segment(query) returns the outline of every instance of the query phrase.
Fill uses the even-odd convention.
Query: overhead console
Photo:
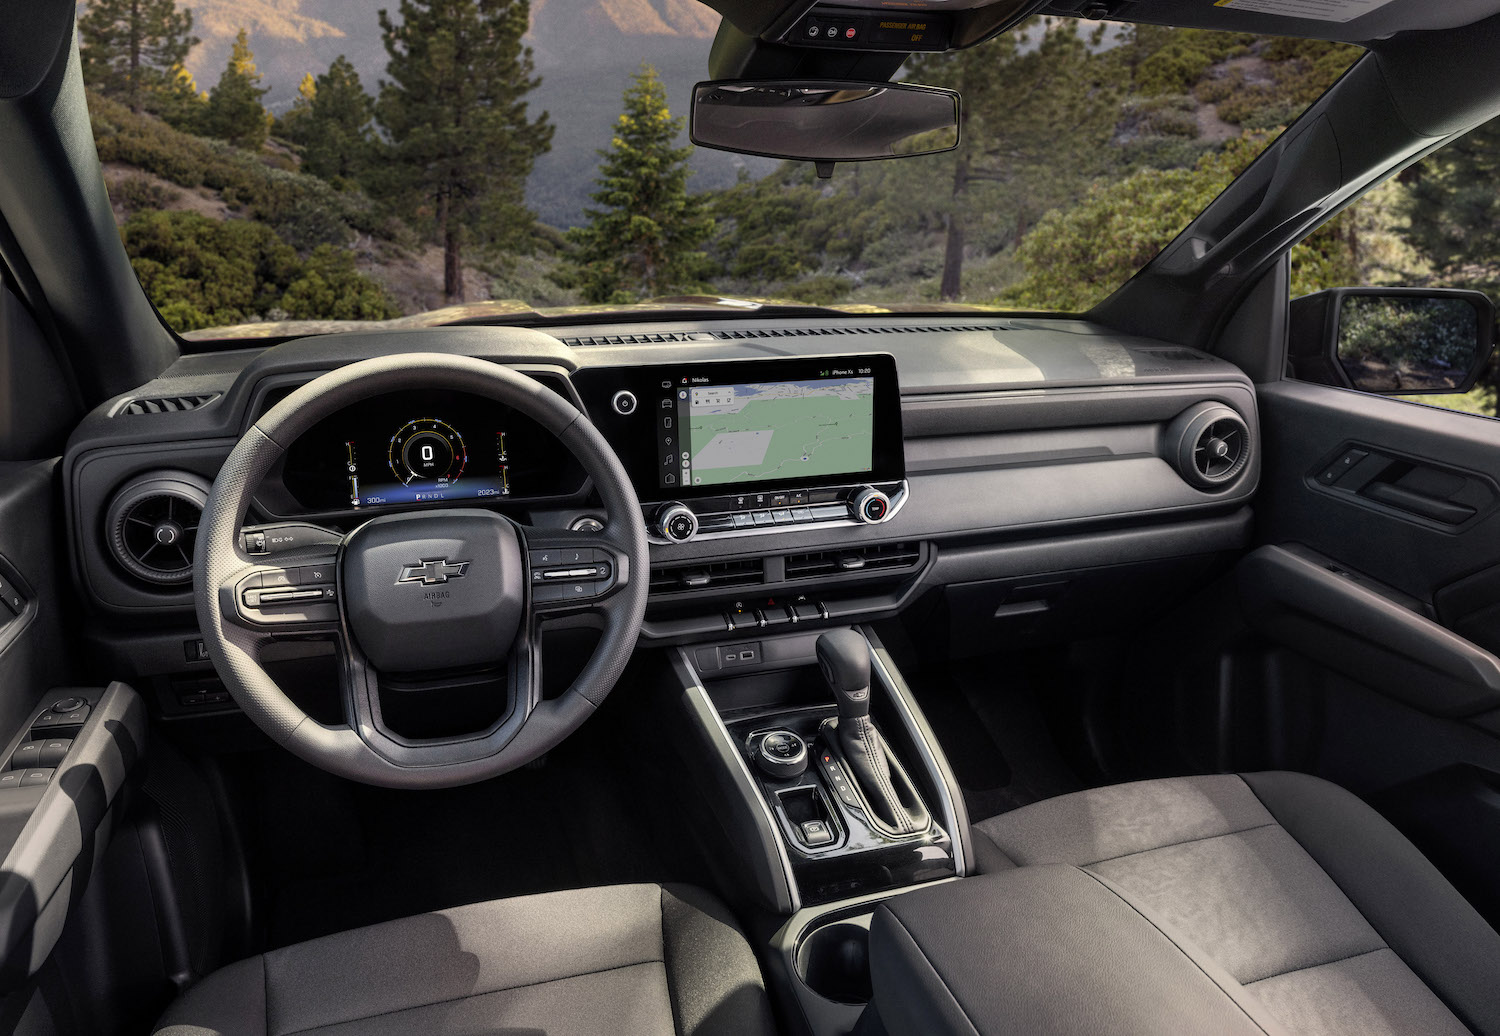
[[[649,531],[661,541],[683,543],[700,536],[728,537],[767,534],[790,528],[885,523],[900,509],[907,497],[899,388],[894,358],[884,354],[580,369],[573,379],[592,419],[616,449],[643,503]]]

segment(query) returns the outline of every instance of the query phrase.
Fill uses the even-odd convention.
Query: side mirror
[[[955,149],[959,142],[959,94],[950,90],[894,83],[753,80],[698,83],[694,90],[689,135],[695,145],[752,155],[825,164],[916,156]]]
[[[1455,289],[1338,288],[1298,298],[1291,303],[1291,366],[1297,378],[1381,395],[1461,394],[1470,390],[1488,365],[1494,345],[1497,313],[1495,305],[1484,292]]]

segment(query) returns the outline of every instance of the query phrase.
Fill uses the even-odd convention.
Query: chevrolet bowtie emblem
[[[398,579],[397,583],[420,583],[424,585],[440,584],[465,576],[469,561],[452,562],[445,559],[423,560],[420,564],[403,566]]]

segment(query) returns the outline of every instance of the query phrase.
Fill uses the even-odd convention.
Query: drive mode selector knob
[[[889,517],[891,506],[889,498],[886,494],[872,487],[865,487],[856,494],[850,504],[852,515],[856,521],[866,524],[879,524]]]
[[[807,769],[808,761],[806,743],[800,736],[790,730],[777,730],[764,735],[755,754],[756,767],[767,777],[781,780],[792,779],[799,776]]]
[[[674,542],[683,543],[692,539],[698,531],[698,520],[696,514],[684,504],[676,502],[665,505],[659,510],[655,520],[656,531],[663,537]]]

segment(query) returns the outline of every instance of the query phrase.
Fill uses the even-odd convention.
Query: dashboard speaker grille
[[[108,508],[105,533],[111,554],[122,568],[132,576],[149,584],[165,587],[185,585],[191,581],[193,557],[197,529],[210,487],[201,477],[184,472],[161,472],[136,479],[117,492]]]

